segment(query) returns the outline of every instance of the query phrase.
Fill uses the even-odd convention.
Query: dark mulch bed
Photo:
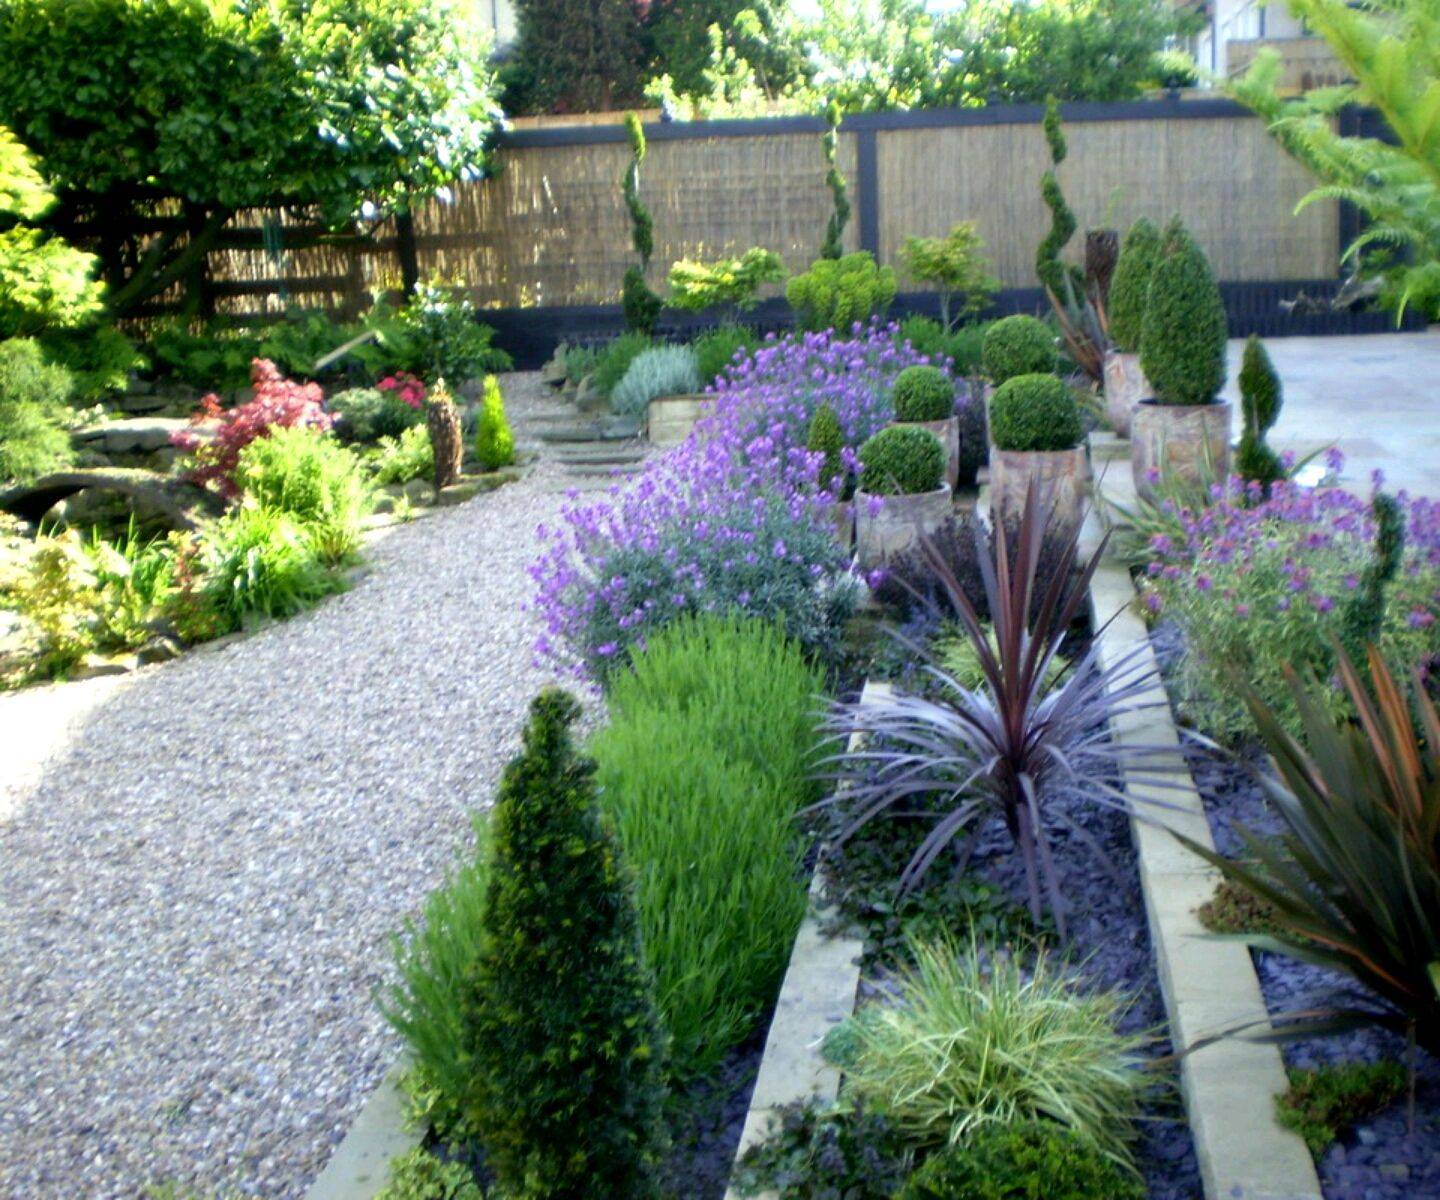
[[[1414,1129],[1410,1129],[1404,1101],[1356,1127],[1323,1155],[1317,1166],[1326,1200],[1437,1200],[1440,1196],[1440,1062],[1421,1052]],[[1232,757],[1191,744],[1187,748],[1190,769],[1203,799],[1218,848],[1225,854],[1238,854],[1243,847],[1234,830],[1241,826],[1259,833],[1277,833],[1281,827],[1254,775],[1266,762],[1259,746],[1240,747]],[[1268,1008],[1274,1014],[1323,1006],[1346,996],[1346,980],[1332,972],[1271,953],[1252,952]],[[1339,1062],[1404,1060],[1408,1050],[1402,1039],[1376,1028],[1287,1044],[1282,1052],[1289,1067],[1308,1069]],[[1168,670],[1183,651],[1183,636],[1175,625],[1163,622],[1151,635],[1163,669]]]
[[[672,1149],[665,1173],[666,1194],[680,1200],[722,1200],[743,1129],[763,1052],[769,1021],[768,1016],[748,1041],[734,1049],[712,1073],[672,1093],[670,1116]]]

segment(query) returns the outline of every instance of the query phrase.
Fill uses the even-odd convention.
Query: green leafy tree
[[[640,6],[631,0],[516,0],[517,42],[511,59],[504,71],[504,107],[508,113],[530,113],[607,111],[634,103],[642,94],[646,51]]]
[[[40,156],[60,198],[46,225],[98,253],[112,312],[123,313],[193,276],[229,219],[241,208],[278,208],[340,229],[357,214],[395,212],[484,167],[484,144],[498,118],[485,65],[488,38],[472,0],[295,0],[286,4],[196,3],[190,0],[0,0],[0,119]]]
[[[1139,363],[1151,385],[1158,403],[1170,405],[1203,405],[1212,403],[1225,383],[1227,322],[1221,295],[1205,255],[1176,217],[1167,228],[1161,258],[1152,275],[1144,320]]]
[[[580,711],[577,701],[558,689],[546,689],[532,703],[522,753],[506,767],[492,817],[492,847],[486,908],[490,932],[475,968],[464,1020],[473,1040],[473,1087],[468,1114],[505,1194],[519,1200],[553,1200],[591,1196],[658,1197],[658,1169],[664,1148],[660,1074],[662,1043],[649,972],[643,961],[632,883],[612,837],[599,821],[594,762],[576,755],[570,729]]]
[[[1277,90],[1280,67],[1277,54],[1263,51],[1243,78],[1232,84],[1233,94],[1266,121],[1282,147],[1316,175],[1322,184],[1301,201],[1300,209],[1321,199],[1352,202],[1367,217],[1367,225],[1345,252],[1345,258],[1361,276],[1375,280],[1382,300],[1400,316],[1413,306],[1432,320],[1440,316],[1440,52],[1440,3],[1435,0],[1382,0],[1354,8],[1344,0],[1288,0],[1291,12],[1325,40],[1355,83],[1312,91],[1297,99],[1282,99]],[[1369,106],[1381,114],[1390,136],[1379,138],[1340,136],[1333,120],[1347,105]]]
[[[962,221],[953,226],[948,235],[942,238],[908,237],[902,245],[899,256],[906,273],[916,281],[935,284],[939,292],[941,320],[947,334],[959,322],[976,315],[987,307],[1000,284],[991,272],[991,265],[984,253],[985,244],[972,221]]]

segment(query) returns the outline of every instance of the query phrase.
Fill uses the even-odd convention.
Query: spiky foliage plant
[[[1243,354],[1239,380],[1242,416],[1242,434],[1236,453],[1236,470],[1244,479],[1257,483],[1267,490],[1275,483],[1290,476],[1279,455],[1267,444],[1266,435],[1276,422],[1283,403],[1281,381],[1260,339],[1253,334],[1247,341]]]
[[[1419,681],[1410,690],[1398,683],[1379,652],[1372,645],[1368,662],[1370,685],[1347,654],[1338,651],[1338,675],[1358,717],[1337,723],[1324,694],[1330,685],[1288,674],[1301,725],[1300,734],[1289,732],[1271,707],[1240,683],[1251,713],[1279,774],[1261,774],[1260,781],[1284,828],[1279,837],[1241,830],[1242,857],[1232,859],[1180,837],[1192,850],[1272,906],[1279,933],[1249,938],[1250,944],[1339,972],[1366,989],[1354,1003],[1282,1015],[1282,1036],[1309,1036],[1372,1023],[1410,1036],[1432,1053],[1440,1051],[1440,712]]]
[[[1109,334],[1116,348],[1124,353],[1139,353],[1151,278],[1161,254],[1162,242],[1160,230],[1148,218],[1142,217],[1136,220],[1126,234],[1111,282],[1108,307]]]
[[[845,178],[839,167],[837,156],[839,128],[842,120],[842,110],[836,102],[830,102],[825,109],[827,127],[821,142],[822,153],[826,166],[826,185],[832,193],[833,210],[827,220],[826,230],[819,255],[821,259],[840,259],[843,255],[843,231],[850,218],[852,209],[848,198]]]
[[[1382,301],[1402,317],[1413,306],[1433,321],[1440,316],[1440,137],[1436,117],[1440,94],[1440,55],[1436,55],[1440,0],[1384,0],[1356,7],[1343,0],[1290,0],[1290,11],[1327,43],[1354,83],[1311,91],[1293,100],[1279,94],[1281,63],[1274,51],[1262,51],[1244,78],[1231,84],[1232,94],[1264,119],[1282,147],[1317,176],[1321,184],[1301,201],[1299,209],[1318,201],[1339,200],[1353,204],[1367,218],[1362,230],[1345,251],[1344,260],[1378,287]],[[1366,137],[1349,134],[1335,119],[1349,107],[1374,109],[1383,118],[1388,136]]]
[[[504,1193],[525,1200],[604,1194],[658,1197],[657,1169],[664,1149],[660,1072],[663,1044],[653,999],[653,980],[644,962],[633,880],[599,814],[594,762],[577,755],[569,732],[581,708],[571,696],[551,687],[532,701],[522,752],[506,768],[492,815],[492,850],[486,901],[488,932],[463,1002],[461,1018],[470,1031],[472,1076],[465,1116],[477,1132]]]
[[[1063,937],[1065,906],[1050,847],[1055,826],[1074,828],[1066,813],[1078,804],[1097,803],[1129,810],[1130,800],[1117,779],[1126,766],[1134,778],[1163,751],[1118,745],[1107,732],[1112,721],[1141,708],[1152,676],[1135,654],[1102,663],[1098,642],[1078,657],[1058,683],[1045,682],[1085,599],[1105,546],[1079,565],[1077,534],[1046,539],[1050,506],[1032,485],[1013,535],[994,537],[992,551],[981,544],[980,563],[990,625],[938,553],[930,563],[950,609],[972,643],[984,683],[968,689],[938,665],[928,665],[930,698],[896,693],[835,705],[830,724],[837,738],[861,732],[864,744],[832,756],[830,763],[838,787],[824,803],[842,806],[851,819],[841,832],[842,841],[887,812],[928,807],[935,825],[902,872],[901,888],[913,886],[958,837],[972,844],[989,817],[1000,815],[1024,863],[1031,913],[1038,921],[1048,906]],[[1146,782],[1165,784],[1159,774]]]
[[[515,460],[514,436],[505,411],[503,398],[498,379],[492,374],[485,378],[476,434],[476,455],[482,468],[489,471],[513,464]]]
[[[647,154],[647,143],[642,125],[637,115],[632,112],[626,114],[625,127],[632,154],[622,180],[622,194],[630,220],[632,245],[639,258],[638,266],[631,266],[625,272],[622,283],[622,306],[628,330],[651,334],[664,303],[646,283],[645,275],[654,249],[653,218],[639,195],[641,168]]]
[[[1152,273],[1142,331],[1140,363],[1158,404],[1179,406],[1212,404],[1225,383],[1227,322],[1222,298],[1206,257],[1177,217],[1167,227],[1160,260]]]

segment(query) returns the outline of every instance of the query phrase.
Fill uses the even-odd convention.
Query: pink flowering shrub
[[[389,393],[411,408],[421,410],[427,397],[427,388],[423,381],[409,372],[400,371],[379,381],[376,386],[380,391]]]
[[[194,482],[214,487],[229,498],[239,494],[234,478],[241,451],[255,439],[266,437],[273,428],[308,427],[328,431],[334,418],[323,409],[323,392],[316,383],[296,383],[284,378],[273,362],[256,357],[250,366],[254,398],[232,409],[224,409],[215,393],[205,396],[191,423],[195,425],[218,420],[220,428],[212,440],[196,429],[178,431],[171,435],[172,444],[191,455],[192,463],[188,475]]]
[[[538,651],[600,679],[636,642],[684,612],[735,610],[781,622],[791,636],[822,656],[839,652],[841,629],[858,597],[858,584],[833,532],[832,496],[816,482],[823,456],[805,450],[811,416],[822,403],[834,409],[846,439],[845,460],[853,468],[855,446],[891,420],[890,384],[902,368],[926,360],[904,343],[897,347],[892,328],[871,324],[842,337],[830,332],[767,338],[757,351],[731,365],[715,382],[713,407],[685,443],[655,460],[629,486],[614,485],[603,500],[567,505],[558,526],[539,530],[545,549],[531,569],[544,628]]]
[[[1235,671],[1298,733],[1298,719],[1283,673],[1287,666],[1328,680],[1334,669],[1333,641],[1345,634],[1347,607],[1357,603],[1363,575],[1374,554],[1375,525],[1368,500],[1338,487],[1311,489],[1286,481],[1276,484],[1269,499],[1237,477],[1212,489],[1212,503],[1199,508],[1171,504],[1175,530],[1152,537],[1143,596],[1147,611],[1176,620],[1186,636],[1188,651],[1177,668],[1181,709],[1206,733],[1228,739],[1254,731],[1237,686]],[[1398,677],[1407,677],[1417,668],[1434,673],[1440,649],[1440,503],[1398,495],[1404,519],[1406,539],[1400,571],[1387,590],[1379,644]],[[1347,711],[1343,692],[1337,687],[1329,691],[1337,716]]]

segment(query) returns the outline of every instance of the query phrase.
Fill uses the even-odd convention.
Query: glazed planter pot
[[[1090,476],[1088,458],[1083,445],[1072,449],[1056,451],[1006,451],[992,446],[990,458],[990,498],[992,521],[996,528],[1018,522],[1024,510],[1027,493],[1032,484],[1039,489],[1041,497],[1050,510],[1050,528],[1063,535],[1077,531],[1082,520]]]
[[[925,422],[899,422],[929,431],[940,441],[947,454],[947,462],[945,480],[953,492],[959,481],[960,454],[959,417],[952,417],[944,420]]]
[[[673,447],[684,441],[705,411],[705,406],[712,397],[703,394],[658,397],[650,401],[647,414],[648,439],[654,446]]]
[[[946,485],[939,490],[916,495],[878,496],[858,491],[854,503],[855,550],[858,563],[865,570],[882,566],[887,560],[912,550],[924,538],[936,536],[953,518],[953,501],[951,489]]]
[[[1131,461],[1137,494],[1151,499],[1157,490],[1149,481],[1153,473],[1188,486],[1207,486],[1212,482],[1224,480],[1229,475],[1231,405],[1227,402],[1193,406],[1161,405],[1146,399],[1135,408],[1131,439]]]
[[[1107,421],[1118,436],[1131,437],[1133,414],[1138,403],[1152,393],[1139,361],[1139,355],[1111,350],[1106,352],[1104,360],[1104,390]]]

